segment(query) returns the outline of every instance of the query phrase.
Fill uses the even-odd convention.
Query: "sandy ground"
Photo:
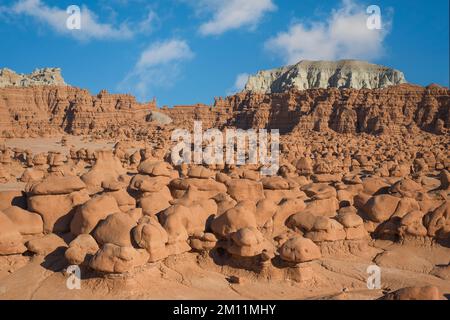
[[[247,299],[360,299],[364,300],[380,298],[384,292],[410,286],[436,285],[448,298],[450,293],[450,270],[448,266],[450,255],[450,249],[436,245],[429,247],[402,245],[391,243],[383,243],[384,249],[371,246],[360,252],[348,253],[341,253],[331,256],[326,255],[312,265],[313,277],[309,280],[300,282],[292,280],[283,271],[273,269],[271,273],[258,273],[242,268],[233,268],[226,264],[214,262],[211,257],[195,253],[186,253],[168,258],[160,262],[147,264],[127,274],[119,275],[100,276],[82,268],[80,289],[68,289],[66,284],[69,277],[64,271],[67,266],[60,255],[55,254],[44,257],[32,257],[17,256],[0,258],[0,299],[201,299],[222,299],[226,300]],[[377,261],[381,265],[382,289],[367,290],[367,267],[374,264],[371,260],[378,259],[384,255],[388,257]],[[233,274],[242,280],[239,284],[230,283],[229,278]],[[408,257],[402,260],[399,256]]]

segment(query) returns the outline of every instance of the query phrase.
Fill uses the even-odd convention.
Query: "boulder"
[[[15,225],[4,213],[0,211],[0,256],[5,255],[21,254],[27,250],[23,243],[23,238],[18,229]]]
[[[136,223],[128,214],[119,212],[121,213],[114,213],[107,216],[104,220],[100,221],[96,228],[94,229],[93,234],[94,239],[101,245],[108,243],[123,247],[128,247],[132,246],[131,237],[131,231],[136,225]]]
[[[403,197],[416,198],[417,198],[420,193],[424,191],[421,185],[414,181],[408,178],[403,178],[397,182],[390,188],[390,192],[394,194],[397,194]]]
[[[43,225],[43,221],[40,215],[36,213],[28,211],[16,206],[13,206],[3,211],[6,216],[12,221],[17,228],[20,233],[24,235],[30,235],[43,233],[44,230]]]
[[[325,217],[317,217],[314,224],[312,230],[306,233],[305,237],[310,239],[315,242],[332,241],[344,240],[347,236],[343,226],[336,220]]]
[[[196,233],[190,237],[189,242],[190,245],[192,249],[199,251],[208,251],[212,249],[216,246],[217,241],[217,237],[212,233],[208,233],[201,232],[197,233]]]
[[[400,199],[390,195],[385,194],[381,195],[378,195],[371,197],[364,207],[364,210],[370,219],[375,222],[383,222],[388,220],[394,213],[399,203]]]
[[[227,251],[231,254],[243,257],[252,257],[260,254],[263,250],[265,241],[263,236],[260,231],[253,227],[245,227],[232,234],[230,243],[227,247]]]
[[[89,200],[89,194],[84,190],[64,195],[39,195],[28,197],[28,210],[38,213],[42,218],[44,226],[44,232],[68,232],[77,206],[81,205]]]
[[[77,176],[49,176],[44,181],[33,184],[27,187],[29,195],[63,195],[68,194],[85,189],[86,187],[85,183]]]
[[[70,230],[73,235],[87,234],[91,233],[100,221],[104,219],[111,214],[120,212],[117,202],[113,196],[106,194],[94,197],[77,209],[74,215],[73,219],[70,224]]]
[[[424,219],[424,224],[427,228],[428,236],[448,240],[450,237],[450,201],[446,201],[443,204],[432,212],[426,215]]]
[[[256,202],[262,199],[264,199],[263,186],[260,182],[258,182],[246,179],[232,179],[226,183],[227,189],[227,193],[234,199],[238,202],[246,200],[250,200]]]
[[[215,177],[215,172],[202,166],[196,166],[191,168],[190,168],[187,173],[188,177],[193,178],[206,179]]]
[[[166,258],[168,254],[166,247],[166,243],[168,243],[168,235],[165,229],[160,224],[157,219],[149,216],[146,216],[141,219],[136,227],[132,230],[133,238],[137,245],[141,248],[146,249],[149,254],[149,262],[154,262]]]
[[[264,189],[275,190],[286,190],[291,188],[290,185],[289,181],[281,177],[277,176],[274,176],[270,177],[266,177],[260,180],[262,184]]]
[[[281,246],[280,251],[280,255],[281,259],[289,262],[298,263],[302,263],[322,258],[321,257],[321,252],[319,247],[312,241],[303,237],[299,236],[288,240]]]
[[[256,207],[254,202],[248,200],[239,202],[235,207],[228,210],[223,214],[217,217],[213,220],[211,224],[211,228],[216,235],[221,238],[225,238],[231,234],[243,228],[250,227],[256,228],[257,224],[255,215],[256,213]]]
[[[55,252],[58,250],[63,250],[67,248],[67,244],[64,239],[55,234],[51,233],[38,238],[34,238],[30,240],[25,244],[28,250],[29,251],[38,255],[46,256],[47,255]]]
[[[21,191],[0,191],[0,210],[4,210],[12,206],[18,206],[25,209],[27,208],[26,199]]]
[[[125,273],[131,271],[134,267],[143,266],[148,261],[149,255],[145,249],[136,249],[132,247],[123,247],[112,244],[105,244],[94,256],[90,261],[89,266],[94,270],[106,273]]]
[[[78,265],[87,264],[93,256],[99,250],[99,246],[95,240],[91,235],[87,234],[81,234],[77,237],[72,241],[71,241],[68,248],[65,252],[65,256],[68,262],[72,265]]]
[[[163,161],[152,159],[151,158],[141,162],[141,163],[138,167],[138,169],[139,173],[154,176],[158,176],[173,177],[174,175],[173,169],[169,163]]]

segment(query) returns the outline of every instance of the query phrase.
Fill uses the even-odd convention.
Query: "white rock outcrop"
[[[321,88],[349,88],[360,89],[364,88],[373,89],[382,88],[407,82],[403,73],[394,69],[362,61],[352,60],[330,61],[311,61],[303,60],[296,64],[275,69],[262,71],[253,76],[250,76],[244,90],[248,92],[269,93],[280,93],[295,89],[301,90]]]
[[[61,68],[47,68],[37,69],[30,74],[19,74],[7,68],[2,68],[4,69],[0,69],[0,88],[9,87],[19,87],[42,86],[54,85],[61,86],[67,86],[61,74]]]

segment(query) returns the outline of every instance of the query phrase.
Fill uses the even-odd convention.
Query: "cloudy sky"
[[[103,89],[114,92],[135,94],[141,101],[156,97],[159,105],[191,104],[199,102],[211,104],[215,96],[224,96],[241,89],[249,75],[261,70],[294,63],[303,59],[316,60],[360,59],[393,67],[404,72],[409,82],[424,85],[434,83],[449,86],[449,0],[379,0],[375,1],[351,0],[334,1],[304,0],[102,0],[93,1],[0,0],[0,35],[3,43],[0,52],[0,67],[7,67],[21,73],[28,73],[39,67],[61,67],[67,83],[90,90],[94,94]],[[377,5],[381,8],[382,30],[369,30],[366,25],[369,15],[366,11],[369,5]],[[67,8],[72,5],[81,7],[81,30],[67,29]]]

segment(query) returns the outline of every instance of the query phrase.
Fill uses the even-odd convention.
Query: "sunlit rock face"
[[[406,83],[405,77],[403,73],[394,69],[379,65],[371,64],[367,62],[354,60],[328,61],[311,61],[303,60],[296,64],[275,69],[262,71],[250,77],[245,87],[244,91],[250,92],[267,93],[280,93],[295,89],[301,90],[323,88],[331,88],[376,89]]]

